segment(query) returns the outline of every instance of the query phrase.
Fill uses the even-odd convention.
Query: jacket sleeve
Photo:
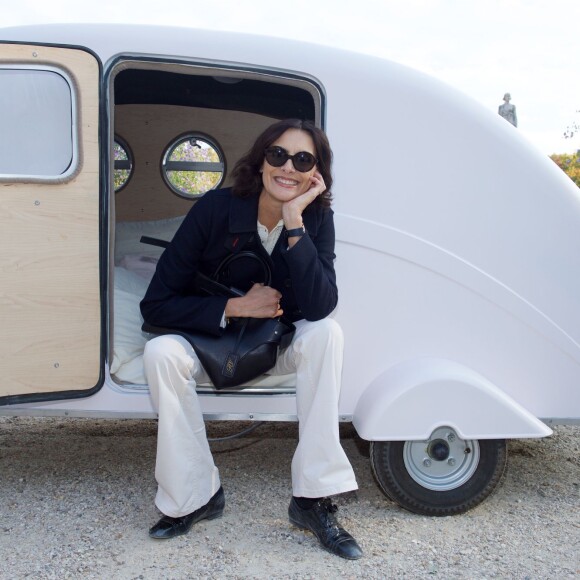
[[[325,318],[335,309],[338,301],[338,292],[336,284],[336,276],[334,268],[335,252],[335,234],[332,210],[328,209],[323,211],[316,236],[312,238],[307,234],[301,237],[299,241],[291,248],[283,251],[283,256],[288,266],[293,290],[297,304],[303,318],[313,321]]]
[[[205,250],[212,242],[212,232],[216,231],[214,223],[217,211],[216,204],[212,203],[211,196],[206,195],[195,204],[186,217],[169,245],[159,260],[156,271],[140,306],[143,318],[152,325],[185,330],[197,330],[220,336],[223,330],[220,325],[227,301],[227,297],[215,296],[195,296],[194,281]]]

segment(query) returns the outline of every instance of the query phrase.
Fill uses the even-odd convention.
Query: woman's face
[[[300,172],[296,170],[291,159],[288,159],[282,167],[274,167],[264,160],[262,167],[263,194],[270,196],[274,201],[285,202],[294,199],[307,191],[311,185],[310,177],[317,171],[316,165],[308,172]],[[312,139],[309,133],[298,129],[289,129],[270,145],[283,148],[291,155],[304,151],[309,152],[316,158],[316,150]]]

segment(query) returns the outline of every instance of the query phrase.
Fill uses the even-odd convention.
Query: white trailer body
[[[248,35],[145,26],[65,25],[0,29],[0,119],[5,128],[0,136],[1,255],[0,413],[111,417],[155,417],[141,366],[142,347],[147,337],[141,333],[137,302],[145,287],[125,265],[138,252],[141,233],[167,239],[196,198],[171,191],[166,165],[168,148],[182,134],[205,136],[220,149],[222,184],[229,185],[229,171],[261,130],[277,119],[292,116],[308,117],[327,131],[334,153],[337,270],[340,300],[334,315],[345,331],[346,345],[339,419],[353,422],[360,436],[370,441],[372,466],[383,490],[410,510],[439,514],[463,512],[486,496],[502,473],[506,438],[549,436],[549,423],[578,423],[580,419],[580,191],[552,161],[535,150],[510,124],[439,81],[388,61],[320,46]],[[217,394],[211,386],[200,386],[203,412],[208,419],[296,420],[292,376],[279,380],[261,379],[252,388]],[[432,491],[436,503],[406,504],[388,484],[393,461],[403,465],[411,486]],[[131,175],[126,185],[115,192],[115,170],[124,166]],[[114,161],[118,142],[132,155],[125,163]]]

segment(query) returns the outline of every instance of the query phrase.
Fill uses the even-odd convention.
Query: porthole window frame
[[[198,199],[204,195],[209,191],[216,189],[222,186],[226,178],[227,172],[227,166],[225,154],[217,139],[206,133],[195,130],[190,130],[179,135],[170,141],[168,145],[164,148],[161,160],[160,172],[163,180],[172,193],[184,199],[193,200]],[[181,165],[209,165],[213,167],[219,166],[218,171],[221,171],[221,177],[217,183],[210,189],[200,193],[195,194],[182,191],[175,187],[167,175],[167,171],[176,171],[170,167]],[[195,139],[208,143],[216,152],[220,161],[216,163],[208,162],[199,162],[169,161],[169,158],[175,149],[185,141]],[[205,170],[203,169],[185,169],[191,171],[197,171],[201,172]],[[207,172],[218,172],[215,170],[205,169]]]
[[[115,188],[114,179],[114,172],[118,169],[124,169],[122,168],[116,168],[117,160],[114,159],[114,149],[113,152],[113,189],[116,194],[123,190],[128,185],[132,178],[134,174],[135,168],[135,159],[131,148],[128,143],[124,138],[117,134],[115,134],[113,138],[113,149],[116,142],[124,149],[127,154],[130,165],[129,170],[130,172],[128,177],[124,184],[117,189]]]

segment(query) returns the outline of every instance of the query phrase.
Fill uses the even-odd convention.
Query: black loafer
[[[335,514],[338,509],[328,498],[321,499],[308,509],[301,509],[293,497],[289,507],[289,519],[291,523],[300,528],[309,530],[315,535],[326,550],[345,559],[355,560],[361,558],[363,553],[355,539],[338,524]]]
[[[225,504],[225,498],[223,489],[221,486],[218,491],[212,497],[207,504],[187,515],[175,518],[167,516],[163,516],[149,531],[149,537],[156,539],[167,539],[186,534],[191,528],[193,524],[205,519],[209,520],[217,518],[221,516],[223,512]]]

